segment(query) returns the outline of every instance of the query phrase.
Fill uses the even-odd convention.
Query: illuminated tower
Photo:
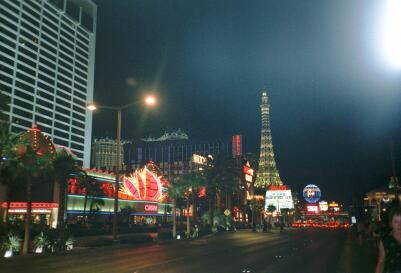
[[[262,92],[261,117],[262,118],[261,137],[260,156],[259,161],[259,165],[256,177],[255,187],[264,188],[271,185],[281,185],[283,184],[280,178],[275,159],[273,148],[269,117],[270,107],[268,103],[268,98],[267,91],[264,89]]]

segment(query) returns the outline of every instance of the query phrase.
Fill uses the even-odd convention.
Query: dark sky
[[[272,133],[277,163],[284,182],[300,192],[307,183],[314,183],[321,187],[323,199],[350,200],[353,194],[359,194],[375,187],[386,184],[391,173],[389,139],[394,138],[397,170],[400,174],[401,72],[390,67],[383,59],[381,43],[383,1],[320,0],[306,1],[228,0],[224,1],[206,0],[193,1],[153,0],[95,0],[98,6],[95,82],[95,99],[99,104],[120,105],[140,99],[145,92],[153,90],[160,96],[160,105],[151,110],[139,106],[123,113],[123,138],[153,135],[158,137],[166,130],[181,128],[194,138],[215,139],[237,133],[243,134],[245,151],[258,153],[260,133],[260,89],[266,85],[270,96]],[[105,110],[94,115],[94,136],[115,136],[115,116]]]

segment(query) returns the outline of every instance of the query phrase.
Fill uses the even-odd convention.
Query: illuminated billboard
[[[318,214],[319,212],[319,206],[315,205],[307,205],[306,208],[307,213],[310,214]]]
[[[327,202],[325,201],[320,201],[319,204],[320,211],[324,212],[327,211],[328,211],[328,207],[329,207]]]
[[[248,183],[252,183],[254,174],[254,170],[249,166],[249,162],[248,161],[248,165],[244,165],[243,168],[243,172],[245,177],[245,181],[250,182]]]
[[[192,162],[200,165],[206,165],[207,163],[207,158],[203,156],[195,154],[193,154],[192,158]]]
[[[321,192],[319,188],[316,185],[310,184],[303,189],[303,196],[305,200],[309,203],[314,203],[318,202],[321,196]]]
[[[267,210],[268,205],[272,205],[276,207],[277,211],[279,211],[282,209],[293,209],[294,207],[291,191],[290,189],[289,189],[285,186],[278,186],[280,187],[271,186],[266,192],[265,203],[265,208]]]

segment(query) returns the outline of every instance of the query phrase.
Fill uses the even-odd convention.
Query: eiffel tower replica
[[[266,188],[271,185],[283,185],[281,180],[279,174],[276,164],[273,148],[271,132],[270,125],[270,106],[268,100],[267,90],[263,88],[262,93],[261,116],[262,120],[261,135],[261,141],[259,163],[258,170],[256,176],[256,180],[254,186],[257,188]]]

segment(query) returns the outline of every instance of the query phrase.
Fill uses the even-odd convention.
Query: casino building
[[[142,168],[134,170],[132,173],[121,176],[119,191],[119,212],[134,218],[135,222],[144,221],[151,223],[162,217],[166,219],[172,215],[172,207],[167,198],[166,193],[168,181],[164,179],[159,168],[153,163],[147,163]],[[85,215],[106,215],[112,215],[114,211],[114,192],[115,174],[111,172],[105,172],[95,169],[82,169],[86,174],[86,179],[71,174],[68,182],[67,211],[67,218],[76,219]],[[57,227],[57,218],[59,211],[59,193],[54,182],[49,180],[46,184],[36,181],[32,189],[32,205],[33,221],[47,224],[53,227]],[[70,151],[69,149],[55,146],[49,137],[43,134],[35,123],[32,128],[19,137],[29,142],[33,149],[39,155],[49,154],[54,155],[60,151]],[[27,210],[26,196],[24,190],[10,193],[10,202],[8,202],[5,195],[0,196],[0,207],[3,217],[13,218],[23,218]],[[0,192],[7,192],[3,187]]]
[[[143,167],[134,171],[133,173],[121,177],[119,192],[119,211],[134,217],[135,222],[145,221],[154,223],[158,217],[168,217],[172,215],[172,205],[168,202],[166,194],[168,182],[160,175],[160,171],[154,163],[148,163]],[[105,171],[105,172],[95,169],[85,170],[88,176],[92,181],[91,187],[86,187],[80,183],[78,177],[71,177],[69,181],[69,190],[67,208],[67,214],[69,218],[74,218],[88,214],[112,215],[114,211],[114,193],[115,173]]]

